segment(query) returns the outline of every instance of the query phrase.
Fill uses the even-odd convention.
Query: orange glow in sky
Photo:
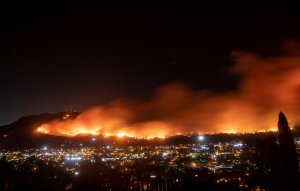
[[[74,119],[69,119],[67,115],[61,119],[52,121],[37,128],[38,133],[45,133],[54,135],[73,136],[82,133],[98,135],[123,137],[127,136],[141,138],[166,137],[173,135],[195,133],[238,133],[276,130],[278,112],[282,111],[287,115],[291,123],[291,127],[300,124],[300,50],[292,50],[293,54],[263,58],[258,55],[250,53],[237,52],[233,53],[234,63],[230,70],[231,74],[236,74],[241,76],[239,86],[236,90],[228,92],[216,92],[209,90],[193,90],[186,85],[182,83],[175,82],[166,84],[158,88],[153,97],[146,100],[137,100],[119,99],[114,101],[108,105],[97,106],[87,109]]]

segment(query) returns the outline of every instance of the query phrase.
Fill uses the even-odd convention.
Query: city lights
[[[214,181],[218,184],[225,184],[235,181],[244,188],[248,186],[240,175],[236,177],[221,177],[218,175],[224,171],[231,171],[242,164],[246,167],[246,169],[254,169],[257,164],[252,158],[242,157],[242,154],[246,152],[251,156],[256,154],[255,148],[244,150],[245,144],[233,141],[227,142],[211,143],[201,142],[190,144],[171,145],[135,146],[123,146],[109,145],[97,147],[83,147],[66,148],[65,146],[48,148],[48,146],[44,146],[39,149],[28,149],[16,151],[0,151],[0,157],[5,156],[7,161],[15,163],[17,169],[19,165],[22,165],[31,155],[42,161],[47,165],[58,166],[74,176],[78,177],[84,169],[83,164],[99,165],[99,162],[113,170],[119,169],[123,172],[133,173],[133,165],[140,160],[145,161],[149,164],[163,166],[166,168],[179,170],[190,169],[199,170],[204,168],[208,170],[208,173],[219,177]],[[153,171],[149,176],[150,180],[155,180],[160,177]],[[250,170],[246,170],[243,174],[244,177],[248,177],[252,174]],[[31,170],[38,173],[39,167],[35,165]],[[195,173],[192,177],[201,178],[201,175]],[[300,141],[296,140],[297,148],[300,148]],[[175,179],[175,183],[180,183],[181,179]],[[199,140],[205,139],[198,136]]]

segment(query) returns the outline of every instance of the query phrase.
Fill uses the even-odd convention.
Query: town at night
[[[65,1],[58,3],[45,1],[37,3],[30,2],[5,2],[0,7],[0,182],[0,191],[21,191],[25,190],[40,191],[237,191],[300,191],[300,31],[298,6],[290,4],[259,5],[233,2],[189,5],[172,3],[167,6],[161,4],[145,5],[129,2],[107,6],[99,2],[79,2]]]

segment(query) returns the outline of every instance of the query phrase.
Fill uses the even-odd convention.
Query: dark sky
[[[0,32],[0,125],[10,123],[22,116],[47,112],[55,112],[67,110],[72,103],[76,109],[80,110],[96,104],[106,104],[117,98],[146,98],[151,96],[156,88],[163,84],[173,81],[183,81],[195,89],[212,89],[218,91],[229,91],[237,88],[239,80],[238,76],[233,76],[227,72],[232,63],[230,53],[235,50],[256,52],[264,56],[278,54],[282,43],[286,40],[298,40],[300,36],[300,16],[297,9],[282,5],[258,7],[245,5],[240,7],[229,5],[191,6],[171,6],[167,7],[149,6],[140,6],[136,8],[132,5],[116,7],[110,7],[99,4],[78,4],[70,2],[65,4],[51,3],[37,4],[19,3],[0,6],[1,25]]]

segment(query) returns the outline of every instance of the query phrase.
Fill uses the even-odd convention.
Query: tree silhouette
[[[278,132],[278,136],[280,159],[280,167],[282,186],[282,190],[294,191],[300,189],[299,168],[299,164],[296,151],[295,145],[293,140],[292,133],[288,124],[287,118],[285,116],[282,112],[279,113]]]

